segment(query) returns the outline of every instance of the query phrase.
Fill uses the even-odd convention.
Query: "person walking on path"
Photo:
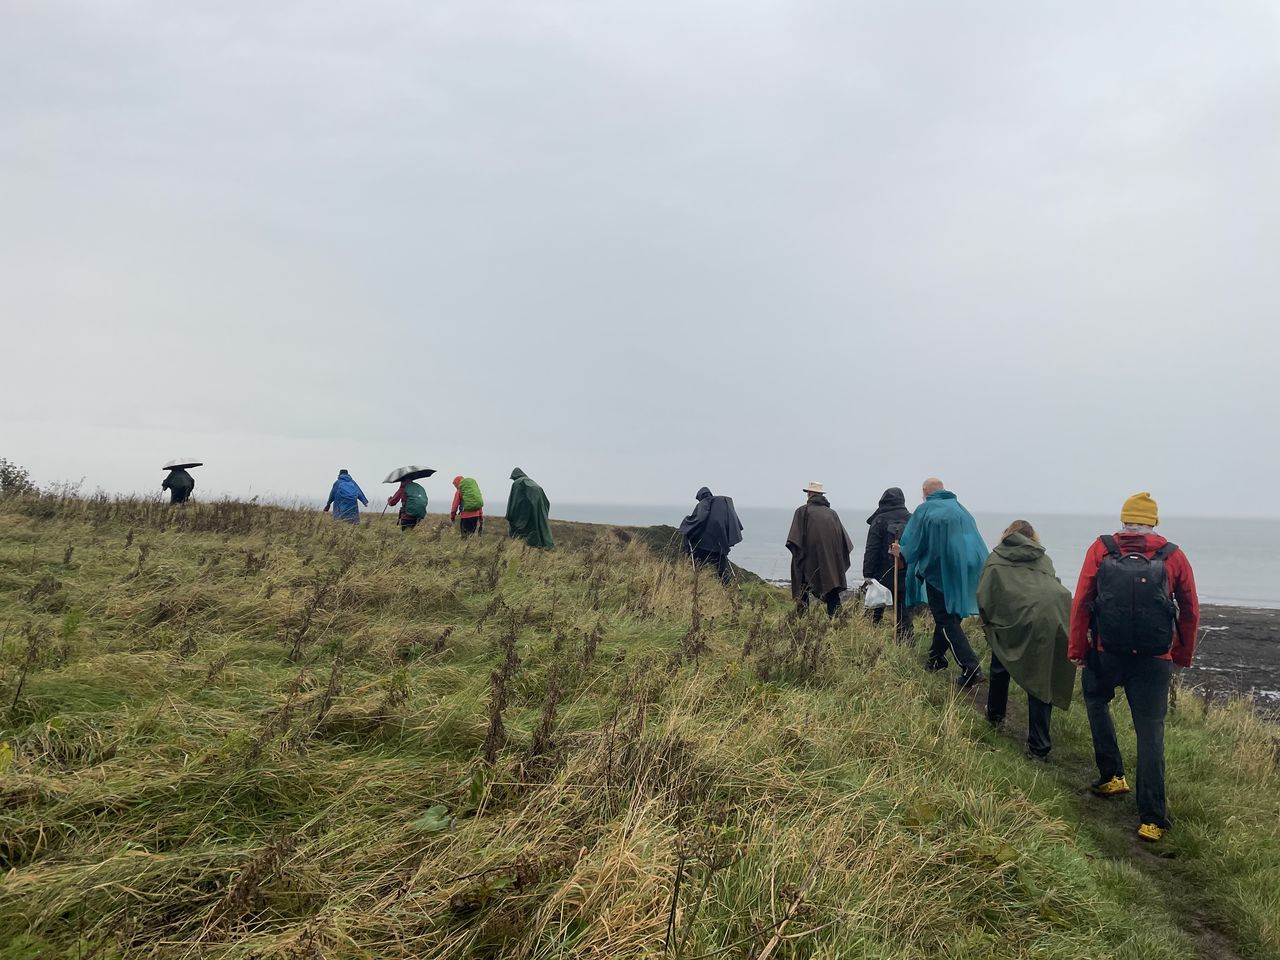
[[[397,521],[403,532],[413,529],[426,515],[428,499],[425,489],[415,481],[406,480],[401,482],[397,491],[387,499],[387,506],[400,505]]]
[[[684,538],[686,547],[695,565],[713,564],[723,583],[728,584],[732,579],[732,571],[727,557],[733,546],[742,541],[743,528],[731,498],[726,496],[713,495],[709,488],[704,486],[697,492],[695,509],[680,524],[678,531]]]
[[[1086,554],[1075,593],[1070,622],[1069,658],[1083,669],[1081,688],[1091,730],[1099,778],[1090,787],[1097,796],[1111,797],[1130,792],[1110,710],[1116,688],[1123,687],[1136,732],[1138,837],[1147,841],[1160,841],[1168,827],[1165,790],[1164,728],[1173,666],[1190,667],[1195,650],[1199,617],[1199,604],[1191,564],[1179,547],[1153,531],[1158,523],[1158,505],[1145,491],[1126,499],[1120,514],[1122,529],[1114,535],[1099,537]]]
[[[914,643],[914,634],[907,598],[905,570],[896,569],[899,560],[891,551],[891,546],[898,542],[912,514],[905,505],[905,495],[901,489],[894,487],[884,491],[876,511],[866,520],[869,526],[863,560],[862,574],[864,578],[876,580],[892,593],[897,615],[897,639],[901,642]],[[885,607],[872,610],[872,623],[880,623],[884,617]]]
[[[162,484],[162,490],[169,490],[171,498],[171,505],[187,503],[195,486],[193,477],[186,469],[176,468],[170,470]]]
[[[527,476],[519,467],[513,469],[510,478],[512,482],[506,512],[510,537],[524,539],[532,548],[553,549],[554,543],[549,524],[549,501],[542,487]]]
[[[812,482],[802,490],[807,496],[806,503],[795,510],[786,545],[792,555],[791,568],[792,595],[800,610],[807,610],[811,597],[826,602],[828,615],[834,617],[841,605],[840,594],[848,589],[847,575],[853,545],[838,515],[831,507],[821,483]]]
[[[977,590],[978,612],[991,649],[987,720],[996,725],[1005,719],[1010,678],[1026,691],[1028,703],[1027,755],[1033,760],[1046,760],[1051,749],[1050,723],[1052,708],[1069,709],[1076,671],[1067,656],[1072,593],[1062,585],[1032,525],[1020,519],[1007,528],[985,564]]]
[[[328,500],[323,510],[328,513],[332,506],[334,520],[358,525],[360,517],[359,506],[362,502],[367,507],[369,502],[362,490],[350,475],[347,469],[340,469],[338,476],[331,488]]]
[[[450,515],[451,522],[458,521],[460,535],[463,539],[483,532],[483,499],[476,479],[459,475],[454,478],[453,485],[456,489]]]
[[[924,481],[922,489],[924,502],[912,515],[897,546],[890,548],[908,564],[910,574],[924,583],[927,601],[935,623],[933,640],[925,666],[930,671],[944,670],[948,667],[947,650],[951,650],[962,670],[956,682],[963,688],[971,687],[984,679],[978,659],[962,629],[962,618],[977,614],[976,587],[989,553],[972,516],[937,477]]]

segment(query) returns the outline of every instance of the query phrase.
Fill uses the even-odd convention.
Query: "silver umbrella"
[[[186,459],[176,459],[166,463],[162,469],[167,470],[187,469],[202,466],[202,462],[188,458]]]
[[[395,483],[414,480],[429,477],[434,474],[437,470],[414,465],[397,468],[390,472],[384,480],[383,483]]]

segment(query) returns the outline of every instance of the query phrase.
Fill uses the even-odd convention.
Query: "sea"
[[[1201,603],[1261,608],[1280,609],[1280,519],[1264,519],[1171,517],[1161,522],[1158,532],[1181,546],[1193,565]],[[1012,519],[1027,519],[1036,529],[1064,584],[1073,589],[1085,552],[1099,534],[1115,532],[1118,526],[1115,517],[1054,514],[1015,516],[977,513],[973,514],[988,546],[993,546]],[[744,539],[730,554],[734,562],[765,579],[779,581],[789,579],[790,560],[785,542],[794,508],[736,507],[744,527]],[[552,517],[566,520],[636,526],[677,525],[693,506],[656,506],[553,503]],[[861,557],[871,508],[837,508],[856,547],[850,581],[861,572]]]

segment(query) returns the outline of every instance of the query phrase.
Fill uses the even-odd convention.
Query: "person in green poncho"
[[[994,725],[1003,721],[1006,711],[1010,677],[1027,692],[1029,720],[1027,751],[1028,758],[1045,761],[1051,749],[1050,719],[1053,706],[1069,709],[1077,668],[1066,658],[1072,593],[1058,581],[1053,565],[1031,524],[1021,519],[1011,524],[985,563],[977,590],[979,615],[992,651],[986,716]]]
[[[549,501],[541,486],[528,477],[523,470],[516,467],[509,476],[512,481],[506,513],[510,536],[524,539],[530,546],[543,549],[553,549],[554,543],[549,524]]]

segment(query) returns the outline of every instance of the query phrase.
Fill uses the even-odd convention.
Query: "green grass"
[[[1066,958],[1280,957],[1280,737],[1241,703],[1212,707],[1184,692],[1168,726],[1169,796],[1176,827],[1156,851],[1136,845],[1132,800],[1096,801],[1081,790],[1093,773],[1084,711],[1055,714],[1053,764],[1023,760],[1021,717],[992,731],[970,697],[921,669],[921,656],[859,617],[795,619],[782,592],[755,582],[730,591],[649,549],[661,536],[557,523],[558,551],[538,553],[495,535],[464,543],[436,517],[407,536],[381,521],[353,530],[317,515],[229,502],[172,510],[152,502],[9,497],[0,510],[0,957],[673,957]]]

